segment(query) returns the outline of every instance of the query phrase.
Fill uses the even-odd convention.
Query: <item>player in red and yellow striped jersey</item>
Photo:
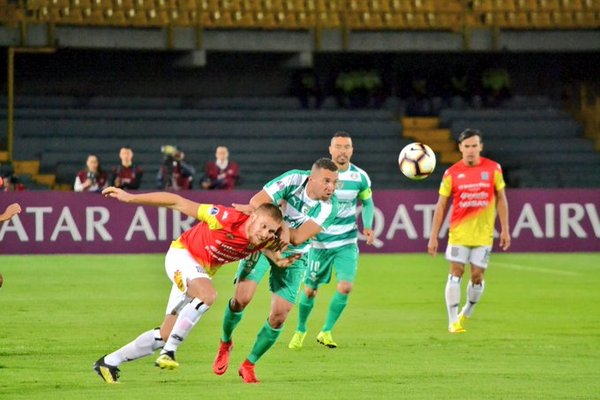
[[[495,218],[497,209],[501,227],[499,246],[504,250],[508,250],[511,242],[508,219],[508,204],[504,188],[505,184],[500,165],[493,161],[480,155],[483,148],[482,135],[478,130],[467,129],[459,135],[459,149],[462,154],[462,160],[451,166],[444,174],[439,191],[439,197],[434,214],[431,232],[428,245],[428,252],[433,256],[437,254],[439,232],[448,209],[450,196],[453,198],[448,245],[446,251],[446,258],[450,263],[450,269],[445,291],[445,296],[449,322],[449,333],[465,333],[464,323],[471,315],[484,290],[484,275],[492,248]],[[460,284],[466,263],[471,264],[471,278],[467,286],[467,301],[459,314],[458,310],[461,301]]]
[[[176,194],[164,192],[133,194],[111,186],[103,191],[103,195],[131,204],[165,207],[179,211],[184,214],[197,218],[200,222],[173,241],[166,255],[165,264],[166,273],[173,284],[166,310],[166,315],[161,327],[144,332],[133,341],[113,352],[99,359],[94,365],[94,369],[107,383],[114,383],[118,381],[120,364],[150,355],[159,348],[164,348],[154,364],[160,368],[173,369],[179,365],[175,360],[175,351],[203,315],[215,301],[216,293],[210,277],[224,264],[242,259],[251,254],[263,250],[279,266],[286,267],[296,261],[298,257],[278,258],[274,252],[263,249],[269,242],[273,240],[283,221],[282,214],[278,207],[272,204],[261,205],[249,215],[228,207],[210,204],[201,204],[184,198]]]

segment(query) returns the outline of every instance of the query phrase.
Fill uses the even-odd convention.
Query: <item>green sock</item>
[[[299,317],[297,327],[297,331],[304,333],[307,331],[306,324],[308,318],[310,314],[314,307],[315,297],[308,298],[304,292],[301,292],[301,298],[299,304]]]
[[[277,340],[281,333],[283,327],[279,329],[272,328],[267,320],[259,332],[255,343],[253,347],[249,356],[247,357],[250,362],[256,363],[260,357],[270,349]]]
[[[326,332],[331,331],[347,304],[348,299],[348,295],[342,294],[336,291],[330,303],[328,312],[325,324],[323,327],[322,331]]]
[[[241,320],[243,316],[243,311],[239,312],[235,312],[231,310],[230,305],[229,301],[225,310],[222,328],[222,333],[221,340],[224,342],[232,342],[232,334],[238,324]]]

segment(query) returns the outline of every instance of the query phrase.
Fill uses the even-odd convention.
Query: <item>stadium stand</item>
[[[484,153],[502,164],[505,171],[508,184],[515,187],[600,187],[600,154],[594,150],[593,142],[583,137],[583,127],[564,111],[550,108],[537,108],[535,99],[525,108],[507,108],[488,110],[468,110],[446,109],[440,113],[441,124],[451,129],[454,139],[465,128],[477,128],[483,132],[485,145],[489,147]],[[522,98],[519,104],[525,103]]]
[[[116,164],[118,147],[126,143],[134,149],[136,162],[145,169],[143,189],[154,188],[154,176],[161,161],[160,146],[173,143],[186,152],[187,160],[199,170],[196,185],[204,162],[211,158],[216,145],[225,143],[242,167],[240,188],[257,189],[269,179],[288,169],[306,168],[319,156],[326,156],[330,135],[337,130],[348,130],[354,138],[356,150],[354,161],[370,173],[375,188],[436,188],[445,167],[461,158],[456,151],[455,139],[461,131],[468,127],[480,129],[484,133],[487,155],[501,163],[505,170],[508,184],[513,187],[600,187],[600,154],[594,150],[594,142],[583,137],[583,127],[565,111],[553,107],[543,98],[513,98],[504,108],[488,109],[443,109],[438,118],[402,118],[402,125],[392,110],[355,110],[337,109],[330,105],[328,109],[310,110],[301,109],[296,99],[287,97],[197,99],[192,101],[174,97],[92,97],[83,99],[70,96],[20,96],[17,101],[15,116],[15,160],[38,160],[42,183],[52,184],[50,176],[55,173],[57,182],[69,185],[81,165],[82,155],[94,152],[102,158],[105,167]],[[397,151],[415,139],[429,143],[438,154],[440,164],[431,178],[421,182],[409,182],[399,174],[396,163]],[[0,105],[7,101],[0,97]]]
[[[493,27],[507,29],[592,29],[600,27],[600,4],[594,0],[475,0],[471,1],[451,0],[104,0],[30,0],[23,2],[1,4],[0,18],[10,22],[45,23],[60,25],[90,25],[144,27],[196,27],[208,29],[267,29],[305,30],[310,29],[383,30],[435,30],[460,31],[465,27]]]
[[[357,152],[354,160],[371,174],[376,188],[415,187],[399,176],[395,162],[397,151],[410,141],[429,139],[441,153],[441,161],[448,163],[456,160],[452,139],[466,126],[476,126],[484,132],[490,155],[505,166],[511,186],[599,186],[598,156],[591,141],[582,138],[582,126],[544,98],[515,98],[497,110],[443,109],[435,126],[422,131],[403,129],[392,109],[373,111],[341,110],[326,104],[322,110],[301,110],[293,97],[257,97],[188,99],[183,97],[47,96],[20,96],[16,99],[14,160],[40,160],[38,170],[30,169],[33,183],[52,182],[51,174],[56,171],[58,182],[69,183],[80,165],[82,153],[98,152],[107,167],[116,161],[116,147],[125,142],[134,148],[137,160],[146,170],[144,185],[147,189],[153,185],[152,175],[160,163],[160,146],[167,143],[179,145],[198,169],[226,136],[236,143],[227,145],[242,167],[241,188],[257,188],[267,179],[285,169],[307,166],[318,151],[326,155],[327,139],[335,130],[349,130],[355,139]],[[27,25],[47,24],[50,34],[53,26],[159,28],[189,27],[199,29],[301,30],[315,32],[326,29],[344,31],[441,31],[466,33],[472,29],[509,30],[597,30],[600,26],[600,0],[212,0],[38,0],[16,1],[0,0],[0,25],[21,26],[24,35]],[[441,165],[433,177],[418,184],[422,187],[435,187],[443,170]],[[589,122],[584,122],[586,138],[600,144],[600,138],[588,134]],[[269,148],[269,165],[259,155]]]
[[[180,98],[135,99],[131,98],[92,98],[85,101],[69,98],[53,102],[53,97],[44,107],[42,99],[20,98],[15,115],[15,159],[39,159],[41,172],[56,172],[58,182],[70,183],[81,164],[82,154],[93,152],[100,156],[105,166],[115,164],[118,147],[125,143],[134,149],[135,159],[145,170],[143,187],[148,189],[154,186],[154,175],[161,161],[160,146],[174,143],[186,153],[186,159],[200,170],[204,162],[211,158],[216,144],[226,144],[241,167],[242,180],[238,188],[259,189],[267,180],[288,169],[308,168],[317,157],[328,155],[327,149],[331,135],[338,130],[346,130],[352,134],[356,148],[355,162],[371,174],[375,188],[398,188],[408,184],[397,171],[397,151],[410,141],[402,137],[401,126],[389,110],[348,110],[338,109],[304,110],[288,98],[248,98],[214,99],[209,102],[210,108],[180,108]],[[422,187],[438,185],[432,178]],[[201,106],[206,100],[199,100],[197,105]]]

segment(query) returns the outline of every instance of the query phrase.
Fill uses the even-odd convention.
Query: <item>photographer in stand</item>
[[[74,186],[74,192],[100,192],[108,186],[108,174],[102,169],[99,157],[93,153],[87,156],[86,169],[79,171],[75,179]]]
[[[175,146],[169,145],[161,146],[161,152],[164,157],[163,162],[160,167],[157,176],[157,189],[171,191],[175,191],[188,190],[192,188],[192,183],[194,178],[195,170],[193,167],[184,161],[185,154]]]

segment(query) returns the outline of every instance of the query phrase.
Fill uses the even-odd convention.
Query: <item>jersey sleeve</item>
[[[275,204],[279,204],[283,200],[287,199],[291,192],[301,184],[303,171],[297,170],[291,170],[275,178],[267,183],[263,188],[272,199]]]
[[[358,198],[362,201],[370,199],[372,197],[371,182],[371,181],[369,177],[366,173],[361,173],[361,186],[360,191],[358,194]]]
[[[334,195],[329,203],[322,203],[322,206],[320,212],[312,218],[314,222],[321,226],[323,230],[329,227],[334,221],[337,215],[338,209],[338,200]]]
[[[451,175],[447,169],[443,177],[440,185],[439,194],[446,197],[450,197],[452,193],[452,182]]]
[[[201,204],[198,208],[197,215],[197,219],[204,222],[208,225],[210,229],[214,230],[215,229],[221,229],[223,226],[217,216],[222,212],[220,208],[212,204]]]
[[[368,175],[365,173],[361,174],[362,178],[361,185],[361,190],[358,194],[358,198],[361,202],[363,207],[361,213],[363,225],[364,229],[372,229],[374,217],[374,205],[371,186],[371,181]]]
[[[494,173],[494,186],[496,191],[499,191],[504,189],[506,185],[503,176],[502,169],[500,165],[501,164],[496,164],[496,167]]]

